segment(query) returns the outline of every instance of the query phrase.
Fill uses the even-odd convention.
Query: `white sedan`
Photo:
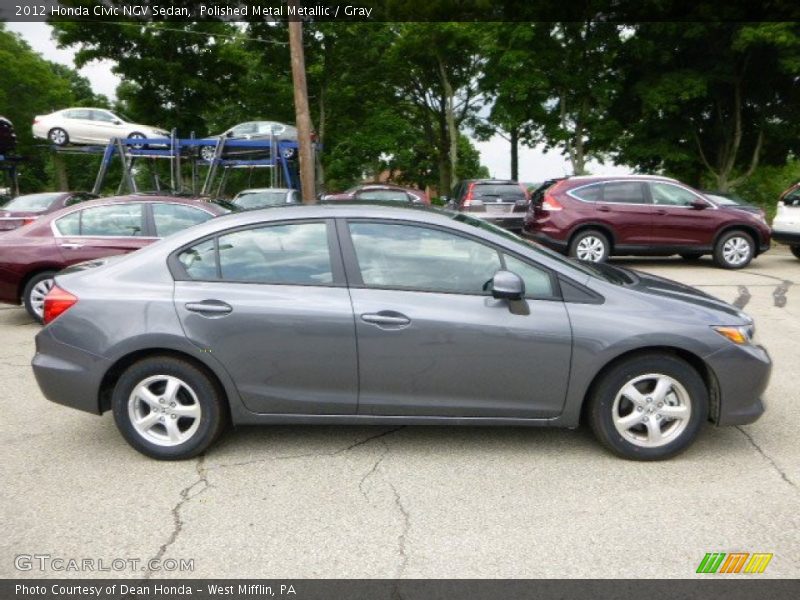
[[[108,110],[96,108],[68,108],[45,115],[36,115],[32,127],[32,133],[35,138],[46,139],[55,145],[107,143],[116,138],[132,138],[141,139],[169,137],[169,132],[155,127],[129,122]]]

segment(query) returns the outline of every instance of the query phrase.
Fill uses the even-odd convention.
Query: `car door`
[[[126,129],[127,125],[110,112],[103,110],[91,110],[91,136],[93,141],[105,143],[115,138],[126,138],[129,132]]]
[[[357,406],[358,383],[356,342],[351,304],[332,223],[322,220],[309,220],[263,224],[226,232],[194,244],[177,252],[170,266],[176,279],[174,297],[175,307],[188,339],[220,362],[231,376],[246,407],[253,412],[265,414],[355,414]]]
[[[661,246],[674,247],[695,247],[700,246],[711,247],[719,219],[717,209],[698,194],[682,186],[667,182],[654,181],[648,184],[654,207],[653,230],[653,242]],[[706,207],[700,210],[692,205],[699,201]]]
[[[609,181],[603,185],[602,198],[596,201],[596,210],[598,214],[598,218],[610,225],[615,237],[614,243],[617,248],[621,246],[639,246],[651,244],[653,209],[646,191],[646,183],[639,181]]]
[[[144,203],[116,203],[89,207],[69,213],[55,221],[56,242],[66,265],[113,255],[124,254],[133,251],[153,242],[156,238],[152,236],[146,227],[145,208]]]
[[[75,142],[88,143],[94,141],[92,137],[93,133],[93,124],[91,118],[91,111],[88,109],[72,109],[63,113],[63,122],[57,125],[64,128],[67,132],[71,142]]]
[[[422,224],[352,219],[339,225],[355,317],[359,356],[359,413],[370,415],[401,415],[466,417],[552,417],[563,411],[571,358],[571,331],[564,303],[558,299],[551,275],[545,270],[460,232]],[[528,284],[527,311],[492,297],[484,288],[498,270],[504,267],[518,272]]]

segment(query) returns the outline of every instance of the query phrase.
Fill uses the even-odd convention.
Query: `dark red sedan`
[[[413,204],[422,204],[429,205],[430,201],[426,193],[417,189],[388,184],[376,183],[378,184],[362,184],[349,189],[344,192],[336,194],[330,194],[323,197],[322,201],[330,201],[343,200],[373,202],[395,202]]]
[[[211,203],[190,199],[151,195],[133,195],[91,200],[42,216],[33,223],[0,236],[0,303],[23,305],[32,317],[41,321],[45,296],[52,286],[54,274],[65,267],[81,262],[134,251],[161,238],[226,212],[224,208]]]
[[[22,195],[12,199],[0,209],[0,232],[12,230],[34,221],[44,214],[50,213],[86,200],[97,198],[99,196],[85,192],[47,192],[32,194]]]

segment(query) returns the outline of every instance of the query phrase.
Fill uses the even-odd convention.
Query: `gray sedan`
[[[136,450],[158,459],[183,459],[204,452],[231,422],[238,424],[280,423],[557,426],[573,428],[586,421],[606,448],[623,457],[644,460],[668,458],[687,448],[708,419],[720,426],[753,423],[765,410],[760,399],[772,368],[767,352],[754,341],[754,322],[733,306],[675,282],[611,266],[573,262],[469,215],[413,208],[338,204],[280,207],[222,216],[126,256],[84,265],[60,273],[45,303],[45,328],[37,335],[33,369],[44,395],[52,401],[96,414],[111,410],[121,434]]]

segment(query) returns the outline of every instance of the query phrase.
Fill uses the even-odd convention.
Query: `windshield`
[[[590,263],[567,258],[560,254],[541,245],[521,237],[509,231],[482,219],[475,218],[463,213],[458,213],[453,215],[454,220],[482,229],[492,232],[518,244],[526,249],[532,249],[564,265],[582,272],[587,275],[613,283],[627,283],[626,278],[622,277]]]
[[[287,192],[272,190],[268,191],[247,192],[239,194],[233,201],[234,204],[243,209],[252,209],[279,205],[287,203]]]
[[[41,212],[47,210],[52,204],[61,194],[59,193],[43,193],[39,194],[35,194],[20,196],[10,201],[4,208],[9,211],[16,212]]]

